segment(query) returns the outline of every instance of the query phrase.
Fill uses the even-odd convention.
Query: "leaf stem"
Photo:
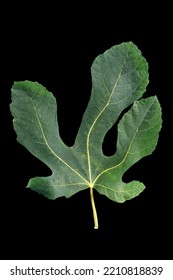
[[[99,225],[98,227],[98,218],[96,209],[95,204],[93,191],[93,187],[90,187],[90,195],[92,208],[93,212],[94,224],[94,229],[98,229]]]

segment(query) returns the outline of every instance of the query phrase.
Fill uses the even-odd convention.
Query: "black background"
[[[169,69],[169,64],[171,57],[169,8],[160,7],[160,13],[156,7],[153,11],[150,7],[136,7],[136,12],[132,13],[129,7],[113,7],[106,5],[95,9],[91,6],[88,13],[85,6],[59,7],[41,7],[37,8],[31,4],[25,7],[5,9],[6,16],[1,23],[0,84],[0,112],[1,134],[0,140],[1,156],[0,226],[1,244],[0,259],[171,259],[173,246],[172,239],[173,234],[172,225],[172,207],[171,156],[172,151],[171,144],[171,104],[172,84]],[[9,107],[11,101],[10,90],[14,81],[29,80],[41,83],[56,96],[58,107],[58,114],[61,137],[67,145],[72,145],[90,96],[91,88],[91,81],[90,68],[95,57],[112,46],[126,41],[132,41],[139,47],[149,64],[150,83],[144,97],[157,94],[163,110],[163,127],[161,131],[157,148],[152,155],[143,159],[128,171],[125,176],[125,180],[129,181],[134,179],[142,181],[146,185],[146,189],[140,196],[122,204],[118,204],[95,192],[95,198],[100,227],[98,231],[93,229],[93,221],[89,195],[88,191],[81,192],[68,199],[62,198],[50,201],[42,196],[25,188],[29,179],[36,176],[48,176],[50,172],[47,167],[28,152],[24,147],[17,143]],[[105,153],[110,154],[114,151],[111,147],[115,141],[115,136],[112,132],[107,138],[104,145]]]

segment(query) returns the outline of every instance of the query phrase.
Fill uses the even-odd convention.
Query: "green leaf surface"
[[[62,196],[69,197],[80,191],[89,188],[95,224],[95,228],[98,228],[98,223],[94,200],[93,189],[96,189],[100,193],[105,195],[112,200],[118,202],[123,202],[132,198],[140,194],[145,187],[143,183],[136,181],[124,183],[122,179],[125,172],[135,163],[142,158],[152,153],[156,146],[161,125],[161,110],[159,102],[156,96],[149,97],[145,99],[140,99],[145,91],[148,83],[148,64],[137,47],[131,42],[114,46],[96,58],[93,63],[91,70],[92,78],[92,91],[90,100],[86,110],[83,116],[82,121],[73,146],[69,147],[64,144],[59,134],[57,115],[57,106],[55,98],[52,93],[38,83],[29,81],[15,82],[12,88],[12,102],[10,105],[11,112],[14,118],[13,120],[14,128],[17,134],[17,140],[31,152],[35,156],[47,165],[52,170],[52,175],[48,177],[37,177],[29,180],[28,187],[51,199],[55,199]],[[130,106],[132,105],[119,122],[118,127],[118,136],[116,149],[116,153],[112,156],[108,157],[104,155],[102,147],[104,138],[108,131],[118,119],[123,110]]]

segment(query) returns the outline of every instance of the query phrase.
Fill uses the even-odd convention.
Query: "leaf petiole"
[[[98,229],[99,225],[98,227],[98,218],[95,204],[93,191],[93,187],[91,185],[90,190],[90,195],[92,208],[93,212],[94,224],[94,229]]]

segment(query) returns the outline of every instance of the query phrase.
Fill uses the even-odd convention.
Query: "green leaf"
[[[152,153],[156,146],[161,125],[161,110],[159,102],[156,95],[145,99],[140,99],[145,91],[148,81],[148,64],[137,47],[131,42],[114,46],[96,58],[93,63],[91,70],[93,84],[91,97],[80,126],[74,145],[70,148],[64,144],[59,134],[57,118],[57,107],[55,97],[41,85],[36,82],[25,81],[23,82],[15,82],[12,88],[12,102],[10,105],[11,112],[14,118],[13,120],[14,128],[17,134],[17,140],[31,152],[35,156],[47,165],[52,170],[52,175],[48,177],[37,177],[29,180],[28,187],[51,199],[55,199],[62,196],[69,197],[80,191],[86,189],[90,189],[90,195],[93,212],[95,228],[98,228],[98,219],[94,200],[93,189],[95,189],[100,193],[105,195],[110,199],[117,202],[123,202],[132,198],[140,194],[145,187],[143,183],[136,181],[124,183],[122,179],[125,172],[135,163],[142,158]],[[132,105],[128,112],[124,114],[118,125],[118,136],[116,153],[112,156],[107,157],[103,153],[102,147],[104,138],[108,131],[118,119],[122,111]]]

